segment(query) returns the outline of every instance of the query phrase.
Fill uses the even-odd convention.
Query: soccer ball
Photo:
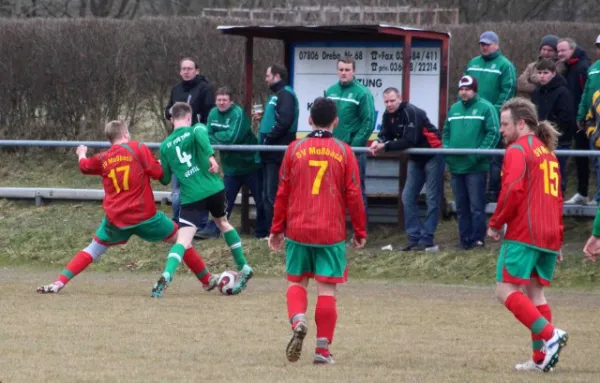
[[[225,295],[232,295],[232,290],[236,283],[237,279],[237,273],[230,270],[226,270],[220,274],[217,285],[220,292]]]

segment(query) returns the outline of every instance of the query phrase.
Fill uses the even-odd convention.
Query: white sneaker
[[[518,371],[533,371],[542,372],[542,370],[539,365],[532,360],[533,359],[531,359],[526,362],[517,364],[515,365],[514,369]],[[551,368],[550,371],[552,370]]]
[[[572,198],[564,202],[566,204],[576,204],[583,205],[587,204],[587,197],[585,197],[581,195],[578,193],[576,193]]]
[[[43,294],[54,294],[59,293],[59,292],[64,286],[64,284],[58,281],[47,285],[41,286],[37,288],[37,292]]]
[[[440,250],[439,245],[432,245],[434,246],[427,247],[425,248],[425,252],[439,252]]]
[[[586,204],[589,206],[598,206],[598,201],[597,201],[594,199],[590,201]]]
[[[543,362],[539,365],[541,369],[545,372],[549,372],[558,363],[559,359],[559,355],[563,347],[567,346],[568,338],[568,334],[564,331],[560,329],[555,328],[552,338],[550,340],[543,342],[545,343],[544,347],[545,357]]]

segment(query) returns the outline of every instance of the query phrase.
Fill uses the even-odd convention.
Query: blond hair
[[[538,121],[536,109],[535,105],[530,101],[521,97],[515,97],[506,102],[502,107],[501,111],[510,111],[514,123],[522,119],[529,128],[543,143],[550,151],[554,151],[557,146],[560,133],[550,121]]]
[[[127,131],[128,128],[126,122],[122,120],[114,120],[109,122],[105,126],[105,135],[108,140],[112,143],[118,139],[123,137]]]

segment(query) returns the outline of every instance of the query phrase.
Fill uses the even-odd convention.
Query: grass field
[[[254,279],[242,295],[231,297],[202,291],[196,279],[179,275],[164,297],[157,300],[148,296],[156,274],[121,272],[88,272],[80,275],[57,296],[35,294],[36,285],[52,281],[56,273],[20,267],[0,268],[1,327],[0,380],[5,383],[30,382],[190,382],[195,381],[304,382],[535,382],[543,378],[537,374],[511,371],[514,364],[530,357],[529,333],[493,297],[492,288],[410,284],[375,281],[352,281],[341,287],[338,301],[339,321],[332,348],[337,364],[330,366],[311,365],[315,334],[313,318],[315,298],[309,297],[310,328],[301,360],[293,365],[286,361],[284,352],[289,336],[284,296],[285,284],[282,279]],[[600,370],[593,348],[600,340],[600,316],[596,313],[600,294],[555,290],[547,295],[553,307],[554,323],[570,332],[570,341],[555,371],[542,377],[548,382],[591,382],[597,380]]]

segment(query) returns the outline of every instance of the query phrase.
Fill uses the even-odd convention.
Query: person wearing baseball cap
[[[486,31],[480,35],[479,44],[481,55],[477,56],[470,60],[466,67],[464,74],[469,75],[476,79],[478,83],[478,95],[482,98],[490,102],[496,109],[499,117],[502,105],[511,98],[515,96],[517,85],[517,78],[516,69],[512,62],[501,53],[500,48],[500,40],[497,34],[492,31]],[[487,198],[489,202],[496,202],[500,189],[501,182],[500,175],[502,164],[502,156],[492,156],[491,160],[488,187]],[[500,139],[498,144],[500,149],[502,143]]]
[[[486,186],[487,174],[490,168],[490,157],[483,155],[446,155],[445,159],[451,176],[451,183],[456,205],[460,241],[458,248],[465,250],[483,247],[487,228],[486,201]],[[444,148],[469,149],[495,149],[500,138],[500,126],[499,115],[495,106],[478,94],[481,84],[475,76],[463,75],[458,84],[460,98],[449,110],[442,132],[442,143]]]
[[[537,73],[536,65],[543,59],[549,59],[555,62],[556,68],[556,73],[562,76],[566,73],[566,66],[562,61],[558,61],[557,54],[557,46],[559,38],[554,35],[546,35],[541,39],[538,59],[528,64],[523,73],[518,77],[517,86],[517,90],[520,96],[527,97],[531,97],[533,92],[540,84],[540,82]]]

